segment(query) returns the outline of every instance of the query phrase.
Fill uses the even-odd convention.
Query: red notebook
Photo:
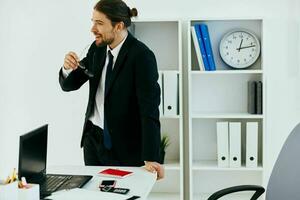
[[[100,175],[111,177],[118,178],[123,178],[128,176],[134,173],[130,171],[128,171],[122,170],[110,168],[103,170],[98,173]]]

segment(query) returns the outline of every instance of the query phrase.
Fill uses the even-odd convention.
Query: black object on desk
[[[141,197],[139,196],[133,196],[127,199],[125,200],[132,200],[139,199]]]
[[[93,176],[78,175],[46,174],[47,146],[48,130],[48,125],[45,125],[41,127],[20,136],[19,161],[19,180],[22,177],[26,177],[28,183],[35,183],[40,184],[40,197],[44,198],[47,196],[51,195],[51,193],[59,190],[76,188],[80,188],[84,186]]]
[[[108,186],[104,187],[102,187],[99,189],[103,192],[108,192],[120,194],[124,194],[124,195],[128,193],[130,190],[131,189],[125,188],[116,188]]]

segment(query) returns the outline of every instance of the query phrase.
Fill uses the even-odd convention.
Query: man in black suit
[[[131,23],[131,17],[137,16],[137,11],[135,8],[131,9],[121,0],[100,0],[94,7],[92,20],[93,24],[91,31],[95,36],[95,40],[92,44],[85,58],[80,61],[77,55],[73,51],[66,54],[63,66],[59,73],[59,81],[61,86],[64,91],[71,91],[79,89],[84,83],[89,82],[89,99],[87,107],[81,145],[84,149],[84,159],[86,165],[145,166],[148,171],[157,171],[158,179],[163,178],[164,174],[163,166],[159,163],[160,133],[159,111],[158,107],[160,103],[160,88],[157,82],[158,78],[158,74],[156,60],[152,51],[144,44],[132,36],[127,30]]]

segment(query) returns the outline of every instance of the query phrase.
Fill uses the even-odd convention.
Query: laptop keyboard
[[[71,175],[69,176],[50,175],[47,175],[46,181],[41,187],[41,191],[53,192],[55,191],[67,181],[71,179],[72,177]]]

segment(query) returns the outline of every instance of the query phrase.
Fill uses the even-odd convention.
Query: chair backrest
[[[286,140],[283,146],[275,164],[272,171],[267,188],[266,196],[266,200],[300,200],[300,122],[292,131]]]

